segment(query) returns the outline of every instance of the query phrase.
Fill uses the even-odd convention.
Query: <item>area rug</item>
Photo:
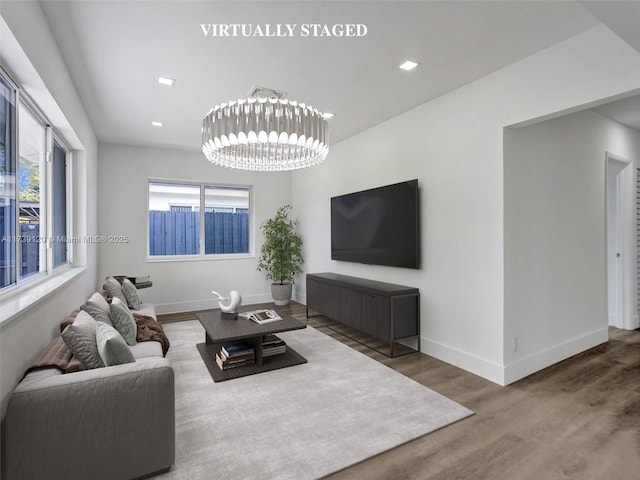
[[[213,382],[196,348],[206,335],[200,323],[196,320],[163,325],[172,345],[168,354],[175,371],[176,393],[176,462],[170,471],[155,478],[166,479],[207,479],[211,478],[240,479],[318,479],[472,415],[472,411],[429,389],[312,328],[278,334],[309,362],[305,364],[218,383]]]

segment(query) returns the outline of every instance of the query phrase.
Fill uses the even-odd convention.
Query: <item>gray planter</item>
[[[271,286],[271,291],[275,304],[279,306],[283,306],[288,305],[292,295],[292,283],[287,283],[283,284],[273,283]]]

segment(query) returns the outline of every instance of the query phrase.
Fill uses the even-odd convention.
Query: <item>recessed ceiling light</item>
[[[158,79],[158,83],[162,85],[171,86],[173,86],[175,83],[175,79],[169,78],[170,77],[159,76]]]
[[[415,62],[408,60],[399,66],[399,68],[404,70],[409,71],[413,69],[419,65],[420,64]]]
[[[155,121],[153,121],[151,122],[152,126],[157,127],[163,127],[163,122]]]
[[[335,115],[332,113],[326,112],[322,114],[323,118],[328,119],[332,118]]]

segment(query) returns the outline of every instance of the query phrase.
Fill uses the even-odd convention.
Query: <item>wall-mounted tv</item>
[[[331,256],[333,260],[416,269],[420,269],[420,231],[419,194],[418,179],[333,197],[331,199]]]

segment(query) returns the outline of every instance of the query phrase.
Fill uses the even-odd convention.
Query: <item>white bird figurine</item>
[[[237,312],[238,307],[241,306],[242,298],[239,292],[235,290],[233,290],[229,293],[230,301],[226,306],[223,302],[228,299],[215,291],[211,292],[218,297],[218,301],[219,307],[222,312],[233,313]]]

